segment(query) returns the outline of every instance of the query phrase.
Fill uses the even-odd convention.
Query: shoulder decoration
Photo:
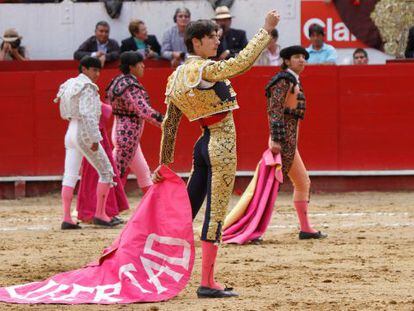
[[[291,90],[292,93],[294,93],[294,87],[298,84],[296,78],[290,73],[286,71],[281,71],[275,75],[269,82],[266,86],[265,89],[265,96],[267,97],[271,97],[271,93],[270,89],[280,80],[284,79],[293,84],[293,88]]]
[[[202,74],[205,67],[215,62],[211,60],[202,59],[198,59],[187,63],[183,65],[184,75],[184,83],[186,87],[191,88],[195,88],[201,83],[202,79]]]
[[[125,75],[121,75],[115,78],[110,84],[107,89],[108,90],[112,88],[112,94],[110,94],[114,97],[120,97],[128,88],[132,87],[143,88],[142,86],[137,79],[133,76],[129,74]]]

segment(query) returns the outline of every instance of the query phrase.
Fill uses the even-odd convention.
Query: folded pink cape
[[[102,103],[102,114],[100,120],[99,127],[103,140],[100,142],[110,161],[116,175],[114,181],[118,184],[114,187],[110,188],[105,208],[106,214],[111,218],[118,215],[121,212],[129,208],[129,204],[123,187],[123,183],[120,178],[115,162],[112,156],[112,147],[107,134],[106,125],[110,118],[112,113],[112,109],[109,105]],[[92,220],[95,214],[96,208],[96,189],[99,177],[98,174],[91,164],[83,157],[82,165],[81,176],[77,200],[78,219],[84,221]]]
[[[176,296],[186,285],[190,277],[194,261],[194,247],[191,208],[185,184],[177,175],[166,167],[162,167],[161,174],[165,177],[164,181],[151,187],[119,236],[111,246],[106,249],[98,261],[89,264],[83,268],[55,275],[44,281],[8,287],[0,288],[0,301],[33,304],[39,303],[82,304],[88,303],[103,304],[164,301]]]
[[[280,154],[274,155],[270,150],[266,150],[263,155],[261,160],[258,165],[255,175],[245,192],[238,203],[229,214],[226,218],[224,225],[223,240],[224,243],[231,243],[244,244],[257,238],[262,236],[265,232],[271,219],[273,208],[278,194],[279,184],[283,182],[283,176],[281,168],[282,163]]]

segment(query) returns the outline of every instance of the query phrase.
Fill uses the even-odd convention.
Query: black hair
[[[276,28],[274,29],[270,32],[270,35],[273,37],[271,38],[275,38],[275,39],[279,37],[279,34],[277,29]]]
[[[186,27],[184,37],[184,41],[186,45],[187,49],[189,53],[194,53],[194,49],[192,41],[193,38],[196,38],[200,40],[204,37],[209,35],[214,31],[218,31],[219,27],[216,23],[210,20],[204,20],[199,20],[192,22],[189,23]]]
[[[280,66],[282,70],[284,70],[288,69],[288,65],[285,63],[285,59],[282,59],[282,64]]]
[[[365,57],[368,58],[368,55],[366,50],[362,48],[357,48],[353,53],[353,58],[355,58],[355,55],[360,53],[364,54]]]
[[[106,27],[106,28],[110,29],[110,26],[108,22],[104,21],[100,21],[96,24],[95,29],[95,30],[100,26]]]
[[[318,24],[314,24],[310,25],[308,32],[309,33],[309,37],[311,37],[313,33],[319,34],[323,36],[324,36],[324,28]]]
[[[78,68],[80,73],[82,73],[82,67],[84,67],[88,69],[92,67],[93,68],[97,68],[101,69],[102,67],[102,65],[99,59],[94,57],[88,56],[84,56],[80,61],[79,67]]]
[[[143,61],[143,57],[139,52],[131,51],[125,51],[127,52],[123,52],[120,56],[120,65],[119,67],[122,73],[126,74],[130,73],[130,69],[129,66],[133,66],[137,64],[138,63]]]
[[[177,21],[177,16],[180,12],[184,12],[188,14],[191,18],[191,13],[189,9],[184,7],[180,7],[182,8],[177,8],[174,14],[173,19],[174,23],[178,22]]]

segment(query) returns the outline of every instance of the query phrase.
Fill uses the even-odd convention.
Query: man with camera
[[[29,59],[26,56],[26,52],[25,47],[21,46],[21,42],[22,36],[19,36],[18,32],[14,29],[7,29],[4,33],[2,39],[3,41],[0,47],[0,61],[6,61],[11,60],[24,61]]]

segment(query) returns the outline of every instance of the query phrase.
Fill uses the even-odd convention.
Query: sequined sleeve
[[[161,125],[162,133],[160,156],[160,164],[171,164],[174,160],[174,155],[175,143],[178,126],[180,122],[182,116],[182,112],[171,102],[168,106],[166,115]]]
[[[259,29],[261,30],[251,39],[247,45],[236,57],[212,63],[204,68],[202,78],[207,81],[215,82],[225,80],[240,74],[250,69],[260,55],[262,51],[266,48],[271,38],[267,31],[263,29]]]
[[[100,111],[98,112],[101,108],[100,103],[99,96],[95,88],[90,85],[86,85],[82,91],[79,98],[79,110],[80,118],[85,128],[87,134],[89,138],[92,143],[96,143],[102,140],[102,137],[99,130],[99,121]]]
[[[156,126],[160,127],[163,119],[163,115],[151,107],[148,101],[148,95],[145,93],[146,91],[135,86],[130,86],[122,95],[124,101],[129,103],[131,107],[133,107],[134,112],[140,117],[144,119],[150,123]]]
[[[290,83],[285,79],[280,79],[272,88],[270,97],[268,100],[268,105],[267,109],[269,122],[270,134],[273,142],[283,142],[285,138],[284,110],[284,105],[286,98],[288,92],[290,88]]]

